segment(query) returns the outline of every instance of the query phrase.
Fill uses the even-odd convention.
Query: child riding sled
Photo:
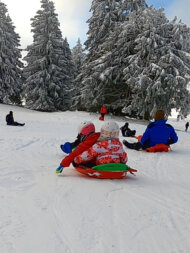
[[[122,144],[119,140],[119,127],[117,123],[112,121],[108,121],[103,124],[101,129],[100,136],[95,144],[87,150],[81,154],[77,156],[74,160],[76,166],[80,165],[82,164],[87,166],[88,167],[92,167],[98,165],[113,163],[120,163],[125,164],[127,161],[127,155],[123,148]]]

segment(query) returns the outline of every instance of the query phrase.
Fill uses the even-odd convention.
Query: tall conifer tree
[[[168,21],[165,16],[162,9],[156,10],[150,7],[145,11],[138,13],[134,16],[130,15],[130,24],[134,24],[132,30],[137,31],[137,35],[134,41],[134,52],[124,59],[126,66],[123,70],[125,75],[124,79],[126,84],[130,86],[132,91],[132,98],[130,102],[130,105],[126,106],[126,112],[130,113],[134,112],[139,116],[143,117],[146,115],[152,117],[157,109],[162,108],[168,116],[173,108],[179,109],[186,116],[188,109],[189,93],[187,86],[190,80],[190,46],[189,42],[190,34],[190,29],[185,25],[181,23],[176,23],[176,21]],[[122,35],[118,39],[123,41],[124,37]],[[123,50],[128,46],[123,43]],[[122,28],[126,31],[126,26]]]
[[[126,0],[110,1],[99,1],[93,1],[91,11],[93,12],[90,20],[89,18],[89,27],[88,38],[85,44],[88,50],[88,52],[83,65],[81,74],[78,79],[80,92],[78,94],[78,105],[80,109],[95,110],[95,111],[103,104],[112,105],[108,107],[114,107],[114,102],[119,99],[123,89],[123,82],[119,76],[121,72],[119,69],[120,65],[120,56],[117,51],[117,38],[120,32],[120,26],[127,18],[128,13],[139,8],[145,8],[146,4],[144,0],[140,0],[130,1]]]
[[[115,26],[119,19],[118,12],[121,6],[121,0],[112,0],[114,1],[106,0],[93,0],[91,8],[92,16],[87,22],[89,25],[88,37],[85,43],[86,49],[88,52],[83,63],[81,74],[77,77],[77,85],[78,91],[77,95],[75,99],[76,103],[75,105],[77,109],[92,110],[96,110],[102,105],[95,102],[95,100],[101,88],[101,80],[99,79],[99,75],[101,71],[102,62],[102,57],[104,57],[105,52],[103,51],[101,46],[109,35],[111,31],[113,31]],[[94,66],[96,66],[96,73],[94,70]]]
[[[24,93],[26,101],[26,106],[31,109],[46,111],[68,110],[70,106],[70,89],[72,86],[73,77],[70,72],[69,68],[71,55],[69,55],[69,47],[67,41],[63,40],[61,32],[59,27],[60,25],[58,21],[57,14],[55,13],[54,2],[47,0],[41,0],[41,9],[37,11],[35,17],[31,19],[32,21],[33,44],[27,47],[28,52],[25,58],[27,65],[24,69],[24,73],[26,80]]]
[[[21,69],[23,66],[21,60],[20,62],[21,56],[21,49],[19,49],[20,43],[20,39],[19,35],[15,32],[15,28],[9,15],[8,16],[8,11],[5,4],[0,1],[0,103],[12,103],[21,104],[21,99],[20,95],[22,88],[22,80]]]

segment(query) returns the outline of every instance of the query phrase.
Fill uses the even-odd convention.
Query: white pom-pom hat
[[[119,136],[119,126],[116,122],[112,121],[107,121],[102,125],[101,130],[101,132],[100,137],[103,138],[118,138]]]

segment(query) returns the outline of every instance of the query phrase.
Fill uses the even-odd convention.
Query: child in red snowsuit
[[[91,147],[97,140],[100,136],[100,133],[95,133],[95,127],[93,123],[89,121],[83,121],[85,122],[81,122],[78,128],[78,133],[80,137],[80,141],[78,145],[74,151],[73,151],[67,156],[62,160],[60,166],[56,169],[56,173],[61,173],[64,167],[68,167],[73,162],[75,157],[79,155],[83,152]]]
[[[105,122],[101,129],[101,131],[100,136],[95,144],[87,150],[75,158],[74,161],[77,165],[79,164],[83,164],[89,167],[94,167],[92,166],[111,163],[121,163],[125,164],[127,161],[127,155],[123,148],[122,143],[118,140],[119,134],[119,127],[117,123],[112,121],[109,121]]]

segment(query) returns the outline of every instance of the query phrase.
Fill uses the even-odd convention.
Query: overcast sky
[[[88,30],[88,26],[86,22],[91,15],[89,11],[91,6],[92,0],[52,0],[55,4],[56,13],[58,13],[58,18],[61,25],[60,27],[62,31],[63,37],[67,37],[69,43],[71,48],[75,45],[78,38],[80,38],[82,43],[86,40],[86,34]],[[27,45],[31,44],[33,40],[32,37],[30,22],[30,18],[34,17],[36,11],[40,9],[40,0],[0,0],[7,5],[8,11],[11,18],[16,28],[15,31],[20,35],[21,39],[21,44],[22,48],[26,48]],[[147,5],[153,5],[156,9],[162,7],[163,7],[168,18],[171,19],[176,16],[189,26],[190,26],[190,0],[147,0]]]

